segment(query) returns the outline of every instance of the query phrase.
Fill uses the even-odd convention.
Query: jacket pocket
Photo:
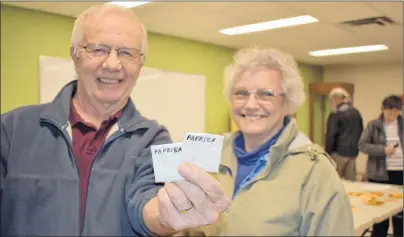
[[[387,174],[386,161],[386,157],[380,156],[370,156],[368,157],[367,170],[368,175],[370,179],[384,180],[388,178]]]
[[[237,196],[229,210],[228,223],[226,235],[284,236],[291,236],[296,235],[299,224],[300,212],[299,206],[300,194],[300,184],[296,182],[290,182],[268,181],[264,180],[256,183],[248,192],[242,192]],[[245,214],[250,213],[251,215]]]
[[[36,176],[22,175],[14,176],[9,174],[4,181],[4,185],[3,194],[1,202],[1,235],[31,235],[35,236],[46,235],[78,235],[79,211],[78,181],[70,179],[56,177],[52,178]]]

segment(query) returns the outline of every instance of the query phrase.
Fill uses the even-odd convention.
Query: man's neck
[[[77,112],[85,121],[90,123],[99,128],[102,122],[108,119],[119,111],[124,107],[127,101],[123,103],[124,101],[113,104],[89,102],[92,100],[82,98],[78,92],[73,98],[73,103]]]

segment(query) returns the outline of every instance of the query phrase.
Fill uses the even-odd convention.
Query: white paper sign
[[[203,133],[188,133],[184,135],[183,148],[184,150],[183,155],[187,157],[191,157],[191,160],[197,165],[208,172],[218,173],[220,163],[221,159],[222,148],[224,137],[222,136]]]
[[[178,171],[178,167],[182,162],[191,160],[183,156],[183,151],[182,142],[176,143],[151,146],[152,157],[155,177],[155,183],[164,182],[171,182],[183,180],[185,179],[180,175]]]
[[[184,180],[184,178],[178,173],[178,166],[184,162],[192,162],[208,172],[218,173],[224,137],[222,136],[203,133],[186,133],[183,142],[168,144],[151,146],[155,180],[156,183],[165,182],[172,182]]]

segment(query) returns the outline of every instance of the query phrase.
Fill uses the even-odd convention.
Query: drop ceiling
[[[232,48],[240,48],[255,45],[261,45],[278,48],[291,53],[301,62],[319,65],[344,64],[366,64],[403,62],[403,2],[187,2],[183,2],[153,2],[133,9],[143,22],[149,31]],[[241,25],[297,16],[310,15],[320,20],[316,23],[267,31],[235,36],[224,35],[219,33],[219,29]],[[57,14],[74,17],[90,6],[105,3],[103,2],[6,2],[1,3],[16,6]],[[316,58],[308,55],[309,51],[324,49],[365,45],[384,44],[388,46],[390,50],[368,53]],[[396,24],[381,26],[376,24],[354,27],[341,24],[341,22],[379,16],[385,16],[393,20]]]

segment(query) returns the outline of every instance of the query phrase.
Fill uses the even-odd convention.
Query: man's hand
[[[210,174],[193,164],[187,163],[179,166],[179,173],[184,177],[185,181],[181,181],[173,183],[167,183],[159,192],[156,197],[146,204],[145,209],[154,210],[153,216],[158,218],[153,218],[158,224],[147,221],[149,211],[145,210],[144,213],[145,222],[149,229],[159,235],[171,235],[182,230],[215,223],[223,212],[230,206],[230,198],[225,195],[220,185]]]
[[[391,156],[395,151],[396,148],[392,145],[388,145],[390,146],[385,147],[385,152],[387,156]]]

